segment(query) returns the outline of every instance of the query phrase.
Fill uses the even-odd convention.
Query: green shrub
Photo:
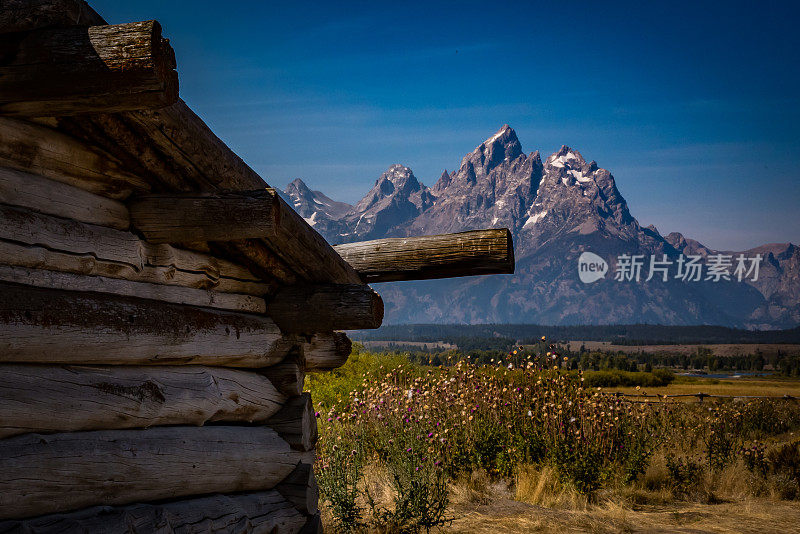
[[[319,461],[316,467],[316,473],[322,498],[330,505],[330,509],[336,523],[337,531],[344,532],[356,531],[365,524],[362,520],[364,509],[357,503],[360,493],[359,484],[363,474],[364,462],[364,451],[359,441],[325,440],[318,449]]]

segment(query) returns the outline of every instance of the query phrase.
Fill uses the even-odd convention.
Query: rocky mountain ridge
[[[721,253],[675,232],[663,237],[655,227],[642,227],[631,213],[610,172],[593,161],[587,162],[578,151],[565,145],[543,161],[538,151],[525,154],[514,130],[506,124],[463,158],[457,170],[443,173],[430,189],[419,181],[410,168],[395,163],[377,179],[372,189],[354,206],[336,202],[319,192],[310,191],[300,179],[292,182],[284,193],[302,216],[333,244],[389,237],[424,235],[496,227],[509,227],[514,237],[518,271],[513,275],[420,282],[379,284],[386,303],[386,323],[436,322],[451,323],[521,322],[547,324],[601,324],[646,322],[664,324],[716,324],[754,328],[782,328],[800,325],[800,248],[791,244],[768,244],[742,253],[764,256],[758,281],[687,282],[674,279],[623,283],[612,278],[620,254],[666,257],[674,262],[680,254],[707,256]],[[579,281],[576,262],[583,251],[591,251],[609,261],[611,275],[589,286]]]

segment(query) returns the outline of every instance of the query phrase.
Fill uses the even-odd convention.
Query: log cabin
[[[452,235],[389,239],[331,246],[300,217],[179,98],[175,55],[156,20],[110,25],[85,2],[77,0],[3,0],[0,11],[0,409],[0,533],[267,532],[322,532],[313,470],[316,423],[309,394],[303,391],[304,374],[337,368],[346,362],[352,344],[343,330],[377,328],[383,319],[383,301],[367,283],[514,272],[513,246],[507,229],[481,230]]]

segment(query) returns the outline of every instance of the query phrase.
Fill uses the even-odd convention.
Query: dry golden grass
[[[586,497],[569,486],[565,486],[559,482],[552,467],[546,466],[539,470],[531,466],[522,466],[517,471],[515,478],[515,500],[529,504],[551,508],[585,509],[588,504]]]
[[[746,470],[740,466],[727,469],[719,476],[707,475],[700,488],[701,498],[715,503],[677,501],[668,487],[662,458],[655,461],[641,482],[635,486],[606,491],[598,496],[598,502],[590,503],[582,496],[558,483],[551,469],[522,468],[516,478],[516,488],[499,484],[489,484],[481,490],[471,488],[484,496],[480,502],[462,496],[469,493],[457,487],[453,490],[452,514],[456,519],[440,532],[487,534],[540,532],[545,533],[567,532],[606,533],[655,533],[659,532],[694,533],[704,532],[721,533],[796,533],[800,524],[800,502],[752,497],[751,478]]]
[[[454,521],[434,532],[458,534],[553,533],[772,533],[787,534],[800,531],[800,502],[780,500],[780,495],[754,496],[764,494],[763,488],[755,487],[758,483],[741,464],[728,467],[719,474],[706,473],[692,502],[678,500],[670,487],[663,454],[658,454],[646,472],[635,485],[603,490],[593,503],[571,488],[560,483],[551,467],[521,466],[512,482],[494,481],[483,471],[477,471],[454,482],[451,487],[451,502],[448,514]],[[371,495],[379,502],[388,505],[391,501],[390,484],[384,471],[369,466],[365,479]],[[328,532],[334,532],[328,514],[323,506],[323,516]],[[387,530],[371,528],[368,532],[375,534],[389,534]]]
[[[800,523],[800,504],[793,502],[776,502],[760,500],[752,500],[744,502],[728,503],[712,505],[688,503],[631,508],[615,503],[607,503],[593,506],[586,510],[571,511],[550,509],[519,503],[501,501],[475,509],[462,511],[463,515],[441,531],[454,534],[547,533],[724,533],[774,533],[787,534],[798,531]]]

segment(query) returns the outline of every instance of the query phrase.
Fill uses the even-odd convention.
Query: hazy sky
[[[272,185],[279,187],[298,177],[337,200],[356,202],[391,163],[407,164],[424,184],[433,185],[443,169],[456,169],[462,157],[507,122],[516,130],[525,151],[541,150],[544,158],[565,143],[612,172],[635,217],[644,225],[655,224],[663,234],[678,230],[715,248],[742,249],[768,242],[800,241],[800,2],[637,2],[633,3],[554,1],[545,3],[453,2],[237,2],[93,0],[89,2],[112,23],[158,19],[176,51],[182,98],[240,155]]]

